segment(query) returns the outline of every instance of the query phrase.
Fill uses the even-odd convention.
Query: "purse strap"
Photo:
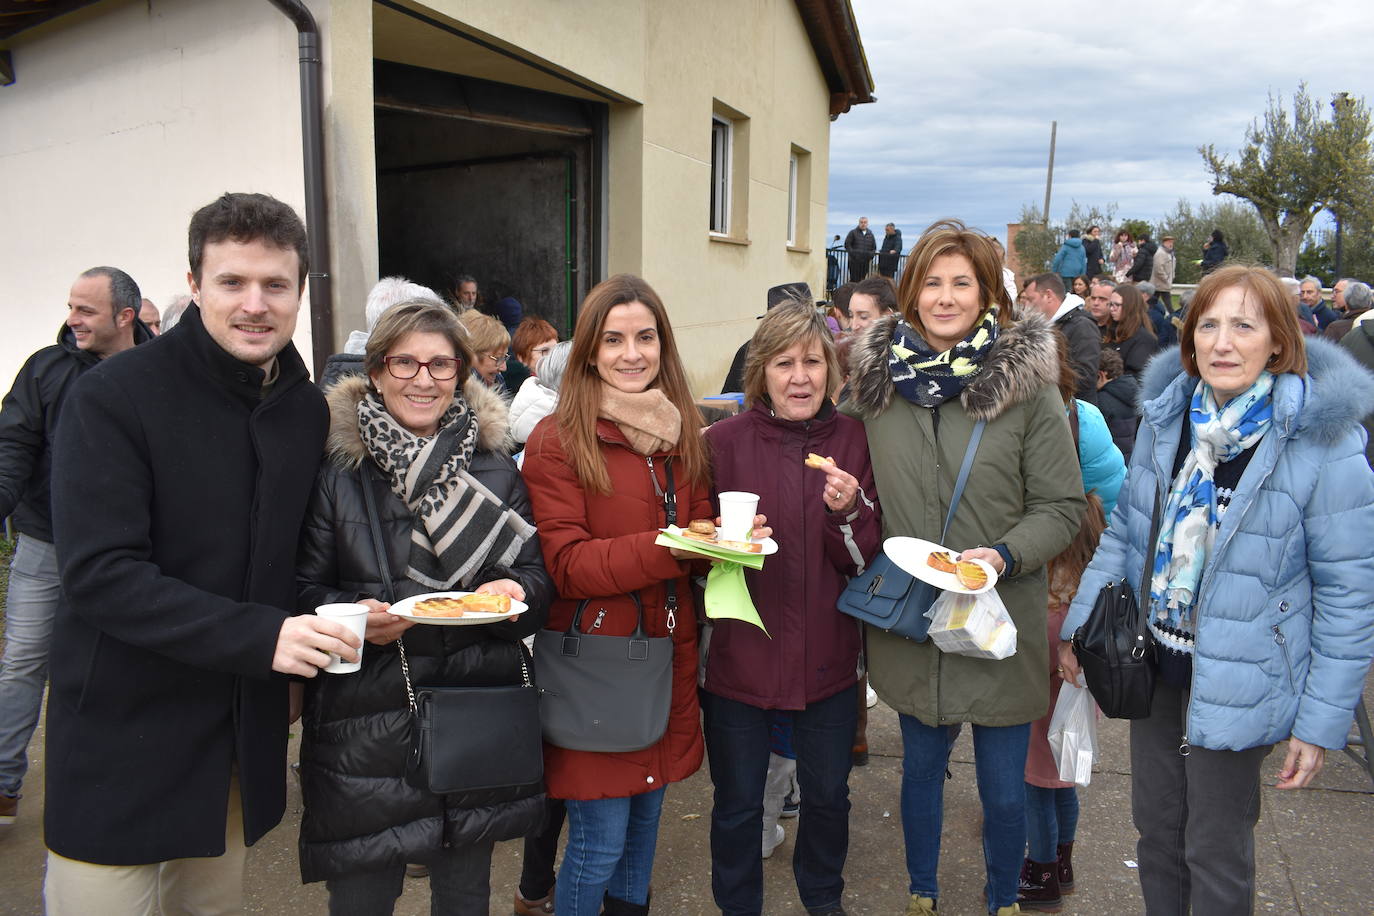
[[[389,562],[384,549],[380,522],[370,478],[365,463],[358,468],[358,475],[368,518],[370,535],[383,585],[385,596],[389,604],[395,604],[395,591],[389,568]],[[418,716],[418,709],[403,640],[399,636],[396,640],[411,716]],[[533,687],[523,647],[517,646],[521,667],[523,687]]]
[[[678,516],[672,459],[671,455],[665,457],[663,462],[667,483],[666,490],[660,490],[654,467],[652,456],[646,456],[652,483],[656,492],[663,500],[665,516],[665,526],[673,526],[677,524]],[[667,626],[670,636],[674,633],[676,626],[676,612],[678,608],[678,600],[675,579],[670,578],[664,581],[666,594],[665,601],[665,609],[667,617]],[[642,606],[640,625],[642,629]],[[638,595],[635,602],[639,603]]]
[[[986,420],[978,420],[973,430],[956,481],[944,526],[942,530],[941,540],[942,544],[947,536],[949,527],[953,519],[969,476],[972,464],[986,425]]]
[[[1149,587],[1155,552],[1158,548],[1156,543],[1161,525],[1161,508],[1160,503],[1161,487],[1157,480],[1156,486],[1150,532],[1141,573],[1135,638],[1131,655],[1136,658],[1142,658],[1150,643],[1148,622],[1149,618]]]

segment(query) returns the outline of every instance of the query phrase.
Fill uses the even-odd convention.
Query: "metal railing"
[[[832,295],[835,288],[850,281],[849,270],[849,253],[843,247],[827,248],[826,299]],[[866,270],[859,279],[882,274],[892,259],[892,255],[875,254],[870,257]],[[895,264],[890,275],[895,282],[899,281],[906,262],[907,254],[895,255]]]

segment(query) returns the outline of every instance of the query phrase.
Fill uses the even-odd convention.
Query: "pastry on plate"
[[[944,551],[932,551],[927,558],[927,565],[936,570],[947,573],[955,573],[957,568],[957,562],[955,558],[951,553]]]

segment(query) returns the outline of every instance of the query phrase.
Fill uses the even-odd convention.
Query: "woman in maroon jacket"
[[[759,494],[759,511],[768,517],[780,549],[757,571],[745,571],[751,596],[768,632],[737,620],[715,620],[709,640],[702,697],[707,749],[716,790],[711,829],[713,888],[716,903],[725,914],[760,914],[763,905],[761,851],[764,785],[769,763],[769,729],[776,711],[790,710],[801,792],[801,815],[793,868],[801,899],[810,914],[840,914],[850,806],[847,783],[856,724],[856,687],[863,668],[860,626],[835,608],[846,582],[878,551],[880,522],[863,424],[836,411],[831,399],[842,379],[824,320],[810,303],[798,302],[770,310],[750,343],[745,372],[746,411],[708,429],[716,492],[740,490]],[[805,465],[809,452],[833,460],[821,469]]]
[[[629,635],[638,615],[628,592],[637,590],[643,602],[645,629],[650,637],[672,636],[674,644],[673,681],[669,721],[662,739],[646,749],[621,753],[576,751],[545,744],[546,781],[549,795],[567,800],[568,838],[554,896],[558,916],[591,916],[603,912],[612,916],[647,913],[648,889],[665,786],[694,774],[704,756],[696,686],[697,632],[687,555],[653,544],[665,521],[665,493],[674,494],[680,519],[709,517],[708,463],[697,410],[692,399],[663,303],[643,279],[619,274],[593,288],[582,304],[556,412],[538,423],[527,442],[523,468],[546,561],[560,597],[551,608],[548,627],[559,630],[568,628],[580,599],[591,598],[608,613],[596,623],[605,635]]]

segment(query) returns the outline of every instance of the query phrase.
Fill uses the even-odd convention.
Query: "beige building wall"
[[[768,286],[799,279],[823,290],[830,96],[793,0],[703,0],[686,4],[639,0],[509,0],[498,4],[460,0],[407,4],[425,15],[573,80],[565,80],[464,41],[402,13],[359,0],[307,0],[323,31],[327,181],[337,346],[362,320],[362,302],[378,271],[372,56],[587,98],[610,99],[605,255],[607,272],[630,271],[644,275],[668,302],[695,392],[716,392],[735,349],[752,334]],[[185,229],[191,212],[224,190],[263,190],[304,211],[295,28],[264,0],[110,0],[21,35],[11,42],[18,81],[0,94],[0,192],[13,231],[0,252],[1,300],[9,332],[0,342],[0,372],[7,382],[29,353],[53,340],[72,278],[83,268],[104,262],[127,269],[159,306],[185,289]],[[736,116],[735,220],[727,239],[708,233],[712,112]],[[797,219],[810,234],[786,245],[789,156],[796,149],[805,159]],[[298,319],[297,347],[310,353],[308,298]]]
[[[17,82],[0,90],[0,193],[8,229],[0,254],[0,301],[6,332],[0,339],[0,374],[5,389],[29,353],[52,342],[65,315],[68,290],[78,272],[107,263],[128,271],[159,307],[187,289],[186,229],[192,212],[228,189],[271,193],[304,213],[295,28],[275,7],[255,0],[207,3],[194,0],[142,0],[103,3],[18,36],[10,42]],[[301,307],[296,345],[309,354],[308,307]]]
[[[649,0],[589,0],[575,5],[551,0],[512,0],[499,4],[436,0],[427,6],[431,13],[627,101],[610,105],[607,271],[640,273],[657,289],[669,308],[695,393],[716,393],[737,347],[752,334],[769,286],[802,279],[823,296],[825,207],[828,191],[829,93],[793,0],[700,0],[689,4]],[[747,144],[736,131],[736,219],[727,239],[709,233],[711,116],[721,109],[741,117]],[[438,65],[455,72],[572,94],[569,85],[483,57],[467,61],[448,58]],[[795,147],[804,154],[809,181],[799,188],[799,222],[812,230],[793,247],[786,244],[790,155]],[[392,49],[414,63],[415,49]]]

